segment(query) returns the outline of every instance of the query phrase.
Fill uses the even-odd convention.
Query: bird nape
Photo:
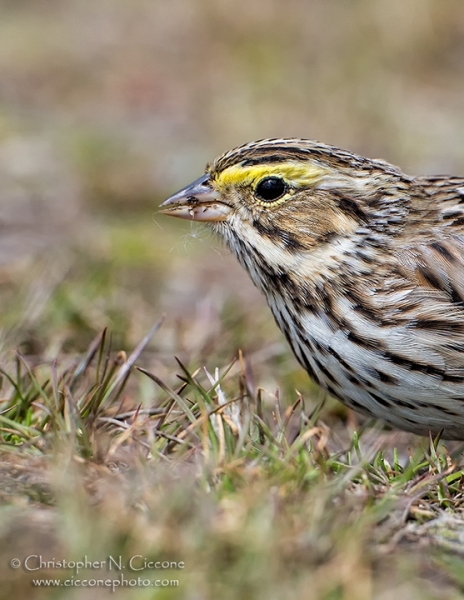
[[[269,139],[246,144],[225,153],[208,166],[205,174],[161,204],[161,211],[168,215],[207,223],[225,242],[265,296],[275,318],[297,358],[312,379],[347,406],[380,419],[393,427],[424,435],[441,433],[447,439],[464,439],[464,178],[448,176],[410,177],[385,161],[369,159],[323,143],[299,139]]]

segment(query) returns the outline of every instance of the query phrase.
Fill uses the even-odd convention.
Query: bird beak
[[[175,217],[196,221],[211,222],[222,221],[226,220],[232,209],[227,205],[217,200],[218,194],[213,188],[208,174],[207,173],[186,187],[174,194],[161,204],[160,209],[161,213]]]

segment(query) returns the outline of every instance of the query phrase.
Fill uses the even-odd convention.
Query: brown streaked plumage
[[[273,139],[251,143],[227,152],[208,166],[205,175],[167,200],[161,207],[167,215],[207,222],[227,244],[265,296],[277,322],[289,342],[297,359],[318,384],[350,407],[381,419],[391,426],[422,434],[443,432],[445,438],[464,439],[464,177],[410,177],[385,161],[371,160],[331,146],[301,139]]]

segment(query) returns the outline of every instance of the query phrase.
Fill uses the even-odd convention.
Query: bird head
[[[256,250],[265,255],[267,261],[276,264],[288,262],[289,254],[305,255],[349,237],[361,227],[366,227],[370,219],[369,198],[375,195],[381,185],[401,177],[401,173],[394,167],[380,161],[370,160],[325,144],[299,139],[269,139],[244,145],[225,153],[208,166],[204,175],[172,196],[161,205],[161,212],[175,217],[209,223],[237,254],[237,244],[246,244],[248,250]]]

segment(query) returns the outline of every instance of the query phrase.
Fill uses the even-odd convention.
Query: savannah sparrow
[[[444,176],[411,177],[382,160],[373,160],[321,143],[298,139],[269,139],[244,145],[223,154],[206,168],[206,174],[165,201],[161,211],[168,215],[207,223],[227,244],[265,296],[277,322],[291,346],[296,357],[314,381],[351,408],[378,417],[391,426],[420,434],[443,432],[443,438],[464,440],[464,178]]]

